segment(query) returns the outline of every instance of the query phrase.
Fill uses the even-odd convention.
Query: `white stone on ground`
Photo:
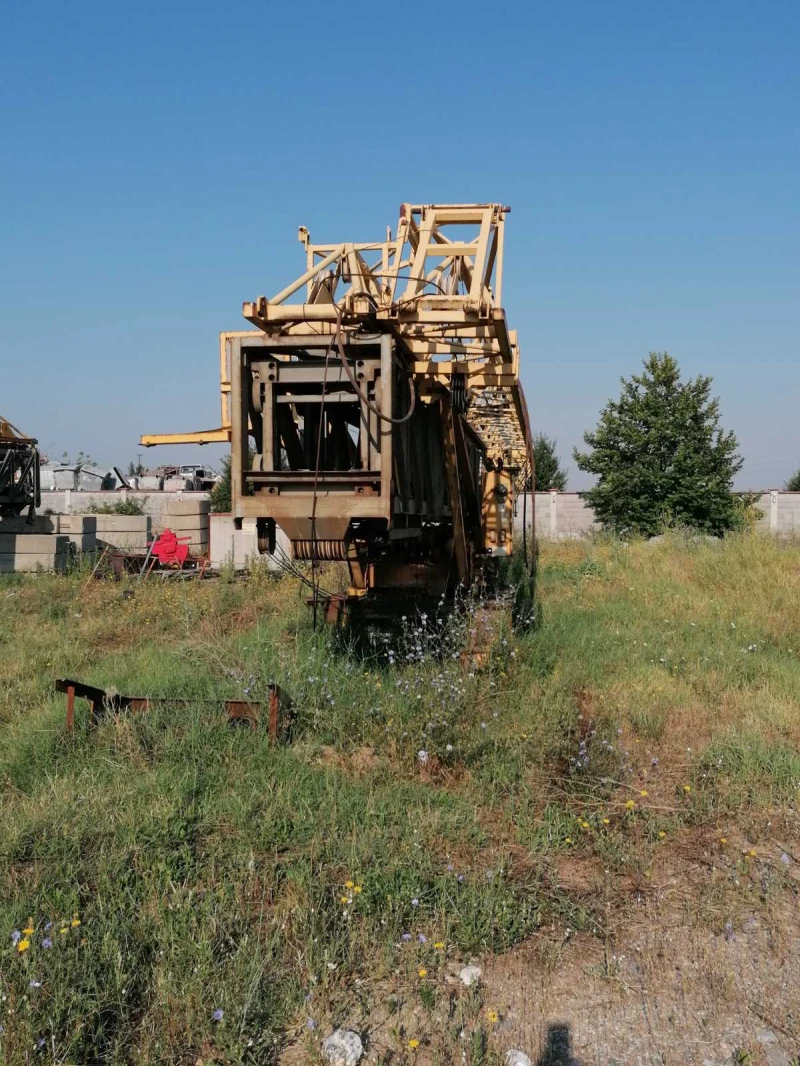
[[[468,987],[477,982],[482,977],[482,971],[479,966],[469,965],[461,969],[460,974],[460,978],[463,984]]]
[[[324,1040],[322,1047],[325,1058],[332,1066],[356,1066],[363,1055],[363,1046],[360,1036],[354,1031],[338,1029]]]
[[[504,1061],[506,1066],[532,1066],[532,1061],[526,1053],[518,1049],[510,1049],[506,1051]]]

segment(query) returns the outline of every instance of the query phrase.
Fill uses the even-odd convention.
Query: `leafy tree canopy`
[[[619,400],[611,400],[602,411],[596,429],[583,435],[587,451],[573,451],[578,468],[598,476],[597,484],[582,494],[604,526],[653,536],[668,525],[688,526],[716,535],[742,524],[742,501],[732,495],[732,481],[744,462],[737,453],[738,445],[735,435],[720,428],[719,399],[710,397],[712,378],[702,376],[682,382],[678,362],[666,353],[651,353],[644,362],[644,373],[621,380],[622,390]]]
[[[800,468],[787,480],[785,487],[785,491],[800,492]]]

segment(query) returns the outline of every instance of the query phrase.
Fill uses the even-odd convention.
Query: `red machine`
[[[190,537],[178,537],[172,530],[166,529],[157,538],[153,544],[151,553],[162,566],[174,566],[181,570],[189,554],[188,542]]]

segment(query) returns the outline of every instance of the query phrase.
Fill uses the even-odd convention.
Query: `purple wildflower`
[[[421,933],[418,934],[418,939],[419,943],[424,944],[427,942],[427,938],[426,938],[425,934]]]
[[[465,879],[465,878],[464,874],[458,874],[457,876],[457,880],[459,883],[463,883]]]
[[[215,1022],[221,1022],[224,1016],[224,1011],[222,1008],[218,1008],[213,1011],[212,1016],[212,1020]]]
[[[419,898],[415,897],[411,899],[411,903],[412,907],[416,907],[419,906]]]
[[[407,943],[408,942],[412,939],[410,932],[404,932],[401,937],[402,940]]]
[[[787,868],[790,864],[790,858],[785,852],[781,854],[780,862]]]
[[[35,1046],[38,1051],[45,1047],[46,1043],[46,1037],[40,1037],[36,1042]]]
[[[21,931],[14,929],[11,935],[12,945],[17,946],[21,938]]]
[[[42,942],[42,947],[44,950],[48,950],[52,948],[53,943],[51,937],[45,937]]]
[[[307,1030],[312,1032],[316,1030],[317,1024],[313,1018],[308,1017],[306,1021],[306,1026]]]
[[[44,928],[44,932],[48,932],[52,927],[53,922],[49,921],[45,923]]]

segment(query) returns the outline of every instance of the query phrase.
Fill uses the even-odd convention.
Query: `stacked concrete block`
[[[126,552],[145,552],[151,539],[151,518],[148,516],[99,514],[91,517],[96,518],[96,538],[99,546],[119,549]]]
[[[209,555],[210,535],[210,502],[206,500],[166,500],[164,504],[158,524],[158,532],[169,529],[184,543],[188,545],[191,554],[197,556]]]
[[[237,571],[247,569],[253,565],[265,566],[272,571],[280,569],[277,557],[268,553],[260,554],[258,548],[257,528],[255,520],[243,520],[241,529],[236,529],[236,523],[231,514],[210,514],[210,560],[212,568],[217,569],[232,565]],[[291,555],[291,543],[280,528],[276,532],[276,547],[286,555]]]
[[[0,532],[0,572],[28,572],[40,570],[62,572],[66,570],[74,550],[71,545],[69,537],[51,533],[7,532]]]
[[[84,554],[94,553],[97,549],[97,516],[91,515],[56,515],[52,516],[45,516],[51,522],[53,527],[52,532],[67,536],[75,551]]]

